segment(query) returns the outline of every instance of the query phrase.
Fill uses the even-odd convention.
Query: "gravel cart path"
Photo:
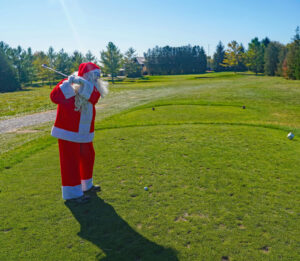
[[[147,103],[154,100],[168,96],[169,97],[178,95],[183,92],[190,88],[197,90],[200,86],[194,86],[192,87],[184,87],[186,88],[173,87],[154,89],[135,90],[129,91],[125,91],[117,93],[113,93],[109,95],[104,99],[100,101],[96,107],[98,112],[97,112],[96,120],[112,115],[126,109],[143,104]],[[53,121],[54,122],[56,115],[56,110],[52,110],[50,111],[42,112],[29,115],[12,118],[0,121],[0,134],[9,132],[13,132],[21,128],[31,126],[38,125],[42,123]],[[101,110],[101,113],[98,111]]]

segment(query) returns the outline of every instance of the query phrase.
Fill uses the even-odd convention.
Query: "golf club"
[[[48,65],[42,64],[42,67],[55,72],[65,77],[69,77],[67,75],[56,70],[52,68],[47,66]]]

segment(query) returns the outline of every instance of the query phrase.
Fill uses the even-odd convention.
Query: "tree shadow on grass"
[[[72,202],[66,202],[65,204],[71,211],[74,216],[81,226],[80,232],[77,234],[81,237],[91,242],[100,248],[105,253],[106,257],[103,257],[102,253],[95,257],[98,260],[102,260],[109,261],[114,260],[118,261],[123,260],[139,261],[150,260],[178,260],[175,251],[172,249],[161,246],[149,240],[138,233],[129,226],[127,222],[118,215],[112,206],[106,203],[94,193],[90,202],[84,205],[79,205]]]

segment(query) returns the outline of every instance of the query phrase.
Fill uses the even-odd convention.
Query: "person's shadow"
[[[100,248],[106,254],[104,258],[102,253],[95,257],[99,260],[116,260],[120,261],[123,260],[140,261],[149,260],[153,261],[162,260],[178,260],[175,251],[172,249],[161,246],[149,240],[138,233],[134,230],[117,214],[112,206],[106,203],[94,193],[92,195],[91,202],[82,205],[67,201],[65,204],[70,210],[81,226],[80,232],[78,234],[81,238],[88,240]]]

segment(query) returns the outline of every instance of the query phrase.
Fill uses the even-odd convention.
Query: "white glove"
[[[85,80],[81,77],[74,75],[72,75],[68,77],[68,82],[71,84],[75,83],[76,84],[84,84]]]
[[[68,78],[68,82],[71,84],[73,84],[76,76],[74,75],[70,75]]]

